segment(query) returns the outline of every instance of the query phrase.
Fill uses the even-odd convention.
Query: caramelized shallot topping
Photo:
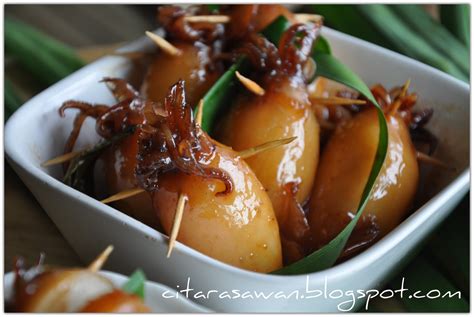
[[[193,119],[191,107],[186,102],[184,81],[180,81],[172,86],[169,95],[165,98],[164,106],[168,117],[159,117],[157,121],[149,124],[153,129],[153,133],[140,128],[138,159],[136,174],[139,184],[148,191],[155,191],[159,186],[159,174],[177,169],[185,173],[208,178],[220,179],[225,185],[225,190],[217,195],[229,194],[233,189],[233,182],[229,175],[221,169],[209,167],[209,163],[215,158],[216,150],[214,143],[205,132],[203,132]]]
[[[84,102],[71,100],[64,103],[59,110],[60,115],[63,116],[66,109],[75,109],[80,110],[75,119],[73,129],[69,137],[65,147],[65,153],[69,153],[73,149],[83,123],[88,116],[96,119],[96,130],[99,135],[107,139],[118,133],[123,132],[131,126],[153,123],[158,115],[164,115],[164,111],[162,111],[157,103],[147,100],[142,99],[134,88],[123,79],[111,78],[104,78],[101,82],[105,82],[117,101],[119,102],[111,107],[104,105],[95,105]]]
[[[321,26],[313,24],[295,24],[285,31],[280,41],[278,48],[272,43],[260,35],[254,33],[250,34],[242,46],[234,51],[238,55],[245,54],[252,64],[264,74],[264,84],[265,88],[287,80],[291,82],[296,80],[298,84],[305,82],[306,78],[304,69],[312,51],[313,44],[317,37],[320,31]]]

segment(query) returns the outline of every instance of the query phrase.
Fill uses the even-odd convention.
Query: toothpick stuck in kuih
[[[394,115],[398,110],[401,105],[402,101],[402,98],[405,97],[411,82],[411,81],[409,78],[405,83],[402,89],[402,90],[395,100],[391,106],[389,111],[389,115]]]
[[[128,198],[139,194],[143,192],[145,192],[145,190],[141,188],[132,188],[134,189],[130,189],[122,191],[107,198],[103,200],[100,201],[105,204],[116,201]]]
[[[210,23],[227,23],[231,20],[229,16],[223,15],[202,15],[200,16],[188,16],[184,17],[184,21],[191,23],[205,22]]]
[[[188,201],[188,197],[184,194],[180,194],[177,205],[174,219],[173,224],[169,240],[168,250],[167,254],[167,258],[169,258],[171,254],[175,244],[179,231],[186,202]]]
[[[418,151],[416,152],[417,158],[418,160],[424,163],[425,163],[438,166],[451,171],[456,171],[456,169],[447,165],[447,164],[443,162],[424,153]]]
[[[202,98],[199,102],[197,109],[196,118],[195,120],[197,124],[202,125],[202,119],[203,115],[204,101]]]
[[[326,105],[362,105],[367,104],[365,100],[334,97],[327,97],[329,98],[321,97],[312,97],[310,98],[311,102]]]
[[[89,265],[88,270],[94,272],[96,272],[100,270],[103,266],[107,260],[114,248],[112,245],[109,245],[93,262]]]
[[[55,165],[67,162],[71,160],[82,152],[83,151],[73,151],[54,158],[44,162],[44,163],[41,164],[42,167],[47,167],[53,165]]]
[[[242,75],[237,71],[235,72],[236,76],[239,80],[248,90],[257,95],[262,96],[265,94],[265,90],[255,82],[248,78]]]
[[[264,143],[259,145],[239,152],[238,155],[240,158],[245,159],[268,150],[281,146],[288,144],[292,142],[298,138],[296,137],[291,137],[289,138],[271,141]]]
[[[323,16],[315,14],[306,14],[303,13],[299,14],[295,14],[295,19],[300,23],[306,23],[310,22],[314,23],[319,24],[323,22]]]
[[[178,56],[182,54],[181,50],[177,48],[160,36],[154,33],[147,31],[146,30],[146,35],[159,47],[165,52],[173,56]]]

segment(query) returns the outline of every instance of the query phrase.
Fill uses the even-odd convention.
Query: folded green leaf
[[[205,105],[203,109],[202,124],[202,129],[211,134],[213,125],[219,113],[224,107],[226,103],[230,106],[230,101],[238,89],[238,84],[235,78],[235,72],[243,67],[243,59],[240,59],[224,73],[205,95],[203,99]]]
[[[129,280],[123,285],[122,290],[130,294],[134,294],[142,299],[144,299],[145,293],[145,287],[146,277],[143,271],[139,269],[137,269],[129,278]]]
[[[315,52],[327,54],[331,55],[332,53],[332,51],[329,43],[326,38],[322,37],[324,36],[319,36],[313,48],[313,52]]]
[[[285,30],[289,28],[292,24],[283,16],[279,16],[261,32],[264,37],[275,45],[278,46],[279,41]]]
[[[365,207],[369,199],[371,191],[384,162],[388,146],[388,130],[384,115],[382,110],[376,101],[369,89],[361,79],[346,66],[339,61],[334,57],[330,55],[316,52],[313,56],[317,66],[316,74],[343,84],[356,90],[362,94],[376,106],[378,111],[379,127],[379,141],[376,154],[369,177],[364,188],[356,215],[346,227],[331,241],[327,245],[298,261],[275,272],[273,274],[285,275],[302,274],[309,273],[325,269],[331,267],[336,261],[340,255]]]
[[[214,13],[214,12],[218,12],[219,10],[220,5],[218,4],[208,4],[207,6],[208,10]]]

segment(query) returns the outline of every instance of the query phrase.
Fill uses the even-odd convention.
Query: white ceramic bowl
[[[168,294],[174,294],[175,291],[163,285],[156,283],[147,281],[145,284],[145,296],[144,300],[146,304],[150,308],[152,313],[207,313],[211,311],[187,299],[183,296],[177,298],[175,297],[171,298]],[[15,276],[13,272],[8,272],[4,278],[4,299],[6,303],[14,297],[14,284]],[[128,277],[113,272],[105,271],[100,271],[99,273],[111,281],[115,288],[120,288],[128,281]]]
[[[384,238],[366,251],[351,259],[327,270],[307,275],[293,276],[279,276],[260,274],[242,270],[217,261],[179,243],[170,258],[166,259],[167,239],[164,235],[118,211],[61,183],[59,167],[41,168],[40,163],[60,154],[72,126],[73,113],[61,120],[56,111],[64,100],[73,99],[112,104],[113,98],[104,85],[97,82],[104,76],[126,76],[131,64],[121,57],[107,57],[85,67],[33,98],[11,117],[5,129],[5,145],[7,156],[13,167],[74,249],[85,263],[91,260],[109,243],[116,247],[109,261],[109,269],[127,274],[140,266],[149,278],[182,290],[190,278],[190,285],[198,302],[217,311],[230,312],[338,312],[338,304],[351,298],[330,299],[323,295],[313,299],[305,290],[324,290],[325,280],[328,289],[346,291],[381,287],[393,271],[409,259],[415,248],[450,212],[468,190],[469,180],[469,86],[435,69],[377,46],[324,27],[323,33],[331,43],[334,54],[357,73],[370,85],[380,82],[387,87],[401,84],[410,78],[413,90],[419,94],[419,105],[433,106],[435,113],[428,127],[440,140],[436,156],[457,168],[457,173],[436,169],[426,172],[430,184],[423,190],[427,202]],[[78,147],[97,141],[93,123],[91,119],[83,128]],[[151,45],[147,39],[141,39],[125,48],[129,50],[142,49]],[[253,292],[237,298],[221,298],[232,290]],[[257,297],[255,292],[273,293],[269,298]],[[356,309],[366,301],[361,297],[352,308]],[[237,297],[236,293],[230,293],[231,297]],[[295,291],[300,291],[297,299]]]

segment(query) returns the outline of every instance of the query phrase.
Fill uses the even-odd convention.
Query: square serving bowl
[[[434,108],[434,115],[427,128],[439,138],[436,156],[457,170],[453,172],[437,169],[426,172],[430,184],[423,190],[425,203],[394,230],[366,251],[347,261],[326,270],[306,275],[280,276],[250,272],[222,263],[179,243],[170,258],[166,258],[168,240],[166,236],[111,207],[65,185],[60,181],[61,171],[59,167],[43,168],[41,163],[60,154],[72,126],[73,114],[68,114],[64,120],[59,117],[57,110],[65,100],[74,99],[99,103],[114,104],[113,98],[105,86],[98,82],[105,76],[126,77],[132,65],[122,57],[105,57],[81,69],[30,100],[10,118],[5,129],[5,150],[10,163],[70,244],[86,264],[108,244],[113,244],[116,248],[109,261],[108,269],[128,274],[138,267],[143,269],[149,279],[163,283],[177,290],[187,289],[190,298],[214,310],[222,312],[335,312],[350,308],[354,311],[368,299],[361,296],[353,303],[349,294],[339,298],[340,293],[382,287],[393,272],[409,259],[416,248],[448,215],[469,189],[469,85],[426,65],[380,47],[324,27],[323,33],[330,42],[335,55],[360,76],[369,86],[379,82],[388,87],[399,85],[410,78],[412,90],[418,93],[420,105]],[[97,141],[93,119],[82,128],[78,149]],[[151,44],[145,37],[123,48],[130,51],[147,49]],[[341,307],[337,305],[349,301]],[[334,290],[332,297],[327,295]]]

